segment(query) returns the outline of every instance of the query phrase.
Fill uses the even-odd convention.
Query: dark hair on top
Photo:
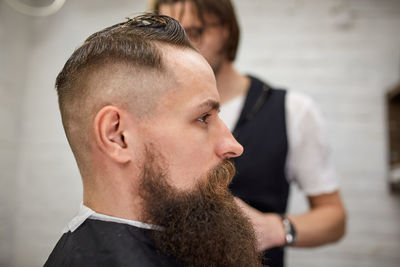
[[[144,14],[104,29],[88,37],[84,43],[78,48],[74,52],[68,60],[56,80],[55,86],[57,90],[61,112],[63,112],[64,102],[82,92],[74,92],[78,89],[75,83],[81,81],[84,71],[97,64],[101,64],[107,61],[115,62],[120,61],[139,66],[162,69],[162,63],[161,54],[155,43],[163,43],[174,46],[194,49],[190,43],[181,25],[171,17],[153,14]],[[78,90],[82,90],[81,86]]]
[[[179,2],[192,1],[196,7],[199,17],[202,22],[205,24],[204,15],[207,14],[215,15],[218,19],[220,23],[227,26],[229,30],[229,37],[225,44],[224,50],[227,54],[227,58],[231,61],[235,60],[239,43],[240,31],[235,12],[234,8],[230,0],[151,0],[151,8],[154,12],[159,13],[161,5],[165,4],[170,5]]]

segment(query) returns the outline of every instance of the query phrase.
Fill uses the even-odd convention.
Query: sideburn
[[[179,191],[168,184],[165,172],[156,162],[153,156],[149,156],[144,167],[143,178],[140,190],[144,205],[144,221],[150,221],[155,224],[162,226],[164,230],[151,232],[156,246],[162,253],[174,257],[185,266],[211,266],[226,267],[261,266],[261,255],[257,251],[255,234],[249,221],[241,212],[228,188],[235,173],[234,164],[227,160],[209,172],[207,179],[202,179],[192,191]]]

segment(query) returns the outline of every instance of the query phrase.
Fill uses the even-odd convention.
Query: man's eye
[[[206,114],[201,117],[197,119],[199,121],[205,124],[209,124],[208,123],[207,119],[210,117],[210,114]]]

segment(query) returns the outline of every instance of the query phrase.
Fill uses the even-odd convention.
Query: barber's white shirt
[[[322,118],[311,98],[296,92],[287,91],[285,102],[285,108],[286,124],[288,143],[288,151],[285,170],[288,180],[296,182],[306,195],[312,196],[336,191],[339,187],[338,179],[331,159],[330,150],[325,136],[323,122]],[[232,132],[238,120],[245,101],[245,95],[235,98],[223,105],[220,112],[220,117]]]

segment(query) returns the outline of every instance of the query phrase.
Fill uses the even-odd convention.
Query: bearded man
[[[341,199],[339,182],[332,160],[329,146],[325,133],[323,119],[318,109],[310,97],[293,91],[274,88],[254,76],[241,73],[234,66],[240,38],[240,29],[232,0],[151,0],[150,9],[157,13],[174,17],[181,23],[193,45],[197,48],[210,64],[215,74],[221,105],[221,118],[245,149],[245,153],[234,161],[238,171],[231,184],[230,188],[238,203],[251,220],[256,233],[260,251],[265,251],[264,263],[271,267],[284,267],[285,247],[290,246],[307,248],[324,245],[340,240],[346,232],[346,211]],[[300,214],[286,214],[291,184],[296,184],[309,203],[309,208]],[[261,56],[270,52],[263,50],[259,52]],[[269,32],[258,32],[259,36]],[[257,43],[257,38],[252,39]]]
[[[79,213],[68,225],[64,233],[46,262],[45,266],[248,266],[259,266],[259,256],[256,249],[255,236],[247,219],[243,216],[227,188],[235,172],[234,168],[229,159],[241,155],[243,150],[218,116],[219,98],[212,69],[204,58],[192,47],[179,23],[168,16],[145,14],[107,28],[92,35],[73,53],[58,76],[56,82],[60,109],[65,132],[81,173],[83,185],[83,203]]]

